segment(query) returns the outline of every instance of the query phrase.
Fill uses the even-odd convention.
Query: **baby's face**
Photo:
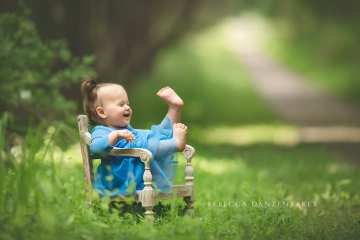
[[[97,107],[97,111],[98,115],[102,118],[106,125],[117,128],[126,127],[130,122],[132,114],[132,110],[129,105],[129,100],[126,92],[121,86],[115,85],[110,85],[102,87],[98,91],[98,99],[99,107]]]

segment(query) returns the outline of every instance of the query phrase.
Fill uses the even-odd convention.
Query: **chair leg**
[[[185,210],[187,214],[192,214],[193,212],[193,204],[195,199],[194,196],[194,182],[195,178],[194,178],[192,162],[191,161],[195,151],[191,146],[187,145],[184,151],[185,157],[187,161],[186,163],[185,170],[185,185],[189,187],[191,190],[191,196],[184,197],[184,200],[186,204],[186,206]]]
[[[150,169],[149,162],[145,162],[145,169],[143,177],[144,181],[144,189],[140,192],[139,199],[142,205],[145,209],[145,219],[150,221],[153,222],[154,220],[154,213],[153,209],[155,204],[155,193],[152,186],[152,175]]]
[[[194,213],[194,209],[193,205],[194,201],[192,197],[190,196],[186,196],[188,197],[184,197],[183,199],[186,205],[184,211],[185,214],[188,215],[192,216]]]
[[[153,207],[145,207],[145,214],[144,212],[145,216],[145,219],[150,222],[153,222],[154,220],[154,216]]]
[[[140,192],[139,199],[143,208],[145,209],[145,211],[144,215],[145,219],[150,221],[151,223],[154,219],[154,211],[153,211],[155,203],[154,194],[154,192],[152,188],[150,189],[145,186],[143,190]]]

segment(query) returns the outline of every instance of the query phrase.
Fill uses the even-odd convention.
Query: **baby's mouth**
[[[123,116],[127,118],[128,117],[130,117],[130,113],[124,113]]]

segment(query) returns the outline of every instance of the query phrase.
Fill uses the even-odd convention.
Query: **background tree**
[[[95,75],[90,66],[93,61],[93,57],[88,57],[78,58],[73,56],[63,41],[46,41],[41,40],[34,24],[28,17],[23,14],[6,13],[0,15],[0,82],[1,86],[0,97],[0,110],[2,114],[8,113],[12,116],[14,121],[8,126],[12,131],[24,133],[28,126],[42,121],[65,120],[69,118],[76,108],[76,104],[63,96],[62,91],[70,85],[78,84],[79,80],[85,75]]]

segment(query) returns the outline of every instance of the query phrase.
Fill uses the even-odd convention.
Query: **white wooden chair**
[[[156,202],[160,200],[169,199],[176,197],[182,197],[186,204],[186,209],[190,210],[193,208],[194,198],[194,182],[193,169],[191,161],[196,149],[187,144],[183,152],[186,160],[185,173],[185,184],[181,185],[173,185],[171,193],[163,193],[157,192],[153,189],[152,182],[152,176],[150,167],[150,163],[152,159],[152,155],[149,150],[140,148],[135,149],[113,148],[110,153],[111,156],[120,156],[137,157],[141,159],[145,166],[145,170],[143,175],[144,189],[134,195],[134,200],[141,203],[141,204],[145,209],[145,218],[148,219],[153,220],[154,216],[153,208]],[[91,141],[91,135],[88,128],[89,124],[88,117],[85,115],[79,115],[77,119],[79,130],[81,151],[83,162],[85,185],[85,192],[90,193],[93,181],[93,168],[92,159],[89,153],[89,145]]]

